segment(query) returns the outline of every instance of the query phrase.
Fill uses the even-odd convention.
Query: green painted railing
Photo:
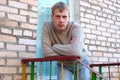
[[[93,80],[97,80],[97,77],[95,76],[99,76],[102,78],[100,80],[104,79],[105,80],[103,76],[102,75],[98,73],[93,70],[91,69],[93,68],[91,68],[85,64],[80,60],[80,57],[76,56],[60,56],[58,57],[52,57],[38,58],[32,58],[22,59],[22,80],[27,80],[26,77],[27,76],[26,73],[26,64],[30,62],[31,64],[31,65],[30,80],[34,80],[35,76],[34,78],[35,71],[34,73],[35,66],[35,62],[40,62],[40,80],[42,80],[42,75],[43,67],[42,66],[43,62],[49,61],[50,63],[49,67],[50,66],[49,80],[52,80],[52,62],[55,61],[60,61],[61,65],[61,76],[62,80],[64,80],[64,76],[65,78],[64,73],[64,69],[63,71],[64,65],[63,67],[64,63],[63,61],[72,61],[73,63],[74,74],[73,77],[74,75],[74,80],[79,80],[79,68],[78,67],[80,63],[86,67],[92,72],[92,76],[91,79]]]

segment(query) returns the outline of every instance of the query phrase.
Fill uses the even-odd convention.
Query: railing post
[[[42,80],[42,61],[39,63],[41,63],[40,66],[40,80]]]
[[[102,66],[99,66],[99,72],[102,76]],[[100,80],[102,80],[102,77],[100,77]]]
[[[51,79],[52,73],[52,61],[50,61],[50,80],[53,80]]]
[[[26,63],[22,62],[22,80],[26,80]]]
[[[73,61],[73,65],[74,71],[74,80],[77,80],[77,74],[76,71],[77,73],[76,63],[77,62]]]
[[[93,71],[92,74],[92,80],[98,80],[95,78],[97,78],[95,73]]]
[[[31,80],[34,80],[34,62],[31,62]]]
[[[61,74],[62,80],[64,80],[64,71],[63,60],[61,63]]]

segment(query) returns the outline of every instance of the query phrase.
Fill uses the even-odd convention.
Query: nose
[[[64,21],[63,18],[60,18],[59,22],[62,23]]]

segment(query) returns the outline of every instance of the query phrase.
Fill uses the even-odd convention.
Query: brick
[[[29,21],[29,22],[33,24],[37,24],[38,20],[37,22],[38,19],[34,18],[30,18]]]
[[[103,41],[107,41],[107,38],[103,36],[98,36],[98,40]]]
[[[16,37],[11,36],[7,35],[4,35],[0,34],[0,41],[8,42],[12,42],[15,43],[16,41]]]
[[[7,59],[7,64],[5,65],[10,66],[20,66],[21,64],[21,60],[19,59]]]
[[[20,2],[26,3],[32,5],[37,6],[38,4],[37,0],[20,0]]]
[[[18,55],[18,57],[25,58],[36,58],[36,53],[24,52],[20,52]]]
[[[96,10],[101,11],[101,8],[98,6],[93,5],[90,7]]]
[[[98,5],[98,1],[96,0],[90,0],[88,1],[92,4]]]
[[[108,41],[111,42],[116,42],[116,39],[112,38],[108,38]]]
[[[17,35],[22,36],[22,30],[18,30],[14,29],[13,31],[13,35]]]
[[[99,26],[98,25],[97,30],[104,32],[106,32],[107,29],[105,27]]]
[[[108,48],[109,53],[110,52],[116,52],[116,49],[114,48]],[[114,54],[115,54],[116,53],[114,53]]]
[[[113,56],[115,58],[120,58],[120,54],[118,53],[114,53]]]
[[[110,24],[114,24],[114,21],[110,19],[106,19],[106,22]]]
[[[23,23],[19,26],[22,28],[34,30],[37,30],[37,25],[35,25],[27,23]]]
[[[118,62],[117,58],[110,58],[109,61],[110,62],[112,63],[113,61],[113,63]]]
[[[16,74],[17,72],[17,68],[13,67],[0,67],[0,73],[5,74]]]
[[[100,21],[92,20],[90,20],[90,23],[96,25],[100,25]]]
[[[113,11],[109,9],[104,8],[103,11],[103,12],[111,14],[113,14]]]
[[[85,14],[85,17],[91,19],[95,19],[95,16],[90,14]]]
[[[97,39],[97,36],[92,34],[88,34],[87,33],[86,38],[93,39]]]
[[[117,31],[113,29],[107,29],[107,32],[111,33],[115,33]]]
[[[107,51],[107,47],[105,47],[99,46],[98,49],[100,51]]]
[[[91,34],[101,35],[101,31],[94,30],[90,31],[93,33]]]
[[[13,78],[15,80],[22,80],[22,76],[20,75],[14,75]]]
[[[4,48],[5,46],[6,45],[2,42],[0,42],[0,48]]]
[[[95,46],[89,46],[89,50],[97,50],[97,47]],[[94,53],[93,54],[94,56]]]
[[[86,24],[85,26],[89,29],[96,29],[96,26],[91,24]]]
[[[16,51],[26,51],[26,46],[24,45],[17,45],[11,44],[7,44],[7,50]]]
[[[18,9],[6,6],[1,6],[0,4],[0,11],[11,13],[15,13],[18,14]]]
[[[98,61],[98,58],[93,56],[91,57],[90,55],[90,62],[94,62]]]
[[[98,57],[103,56],[103,53],[101,52],[93,52],[93,56],[97,56]]]
[[[33,11],[38,12],[38,7],[36,6],[32,6],[31,9]]]
[[[111,33],[106,32],[102,32],[102,36],[109,37],[113,36],[111,34]]]
[[[6,0],[0,0],[0,4],[4,4],[5,5],[6,4]]]
[[[1,49],[0,53],[0,57],[17,57],[17,53],[16,52],[8,51],[2,51]]]
[[[27,9],[28,7],[28,5],[20,2],[13,1],[9,1],[8,5],[9,3],[9,7],[10,6],[17,8],[23,9]]]
[[[28,36],[32,36],[32,31],[28,30],[24,30],[23,35]]]
[[[26,17],[24,16],[13,14],[9,14],[8,12],[8,18],[19,22],[26,22]]]
[[[105,22],[105,18],[96,16],[96,20]]]
[[[80,18],[80,21],[83,22],[89,23],[91,21],[89,19],[85,18]]]
[[[5,59],[0,59],[0,66],[4,66],[5,64]]]
[[[108,62],[108,58],[106,57],[100,57],[99,60],[101,62]]]
[[[36,52],[36,47],[34,46],[28,46],[28,51],[35,52]]]
[[[38,17],[37,12],[28,11],[22,10],[20,10],[20,15],[29,15],[27,16],[37,18]]]
[[[12,76],[10,75],[0,75],[0,79],[3,80],[12,80]]]
[[[5,17],[5,13],[4,12],[0,12],[0,18],[4,18]],[[1,20],[0,19],[0,21],[1,21]]]
[[[36,40],[28,39],[24,39],[20,38],[19,40],[19,44],[30,45],[36,45]]]
[[[2,28],[1,31],[2,33],[11,34],[12,34],[12,30],[7,28]]]
[[[103,56],[106,57],[113,57],[111,53],[103,53]]]
[[[89,3],[82,0],[81,2],[80,0],[80,4],[81,6],[90,7],[91,5]]]
[[[12,27],[18,27],[18,22],[17,22],[10,20],[0,20],[0,24],[5,25],[7,28],[7,26]]]
[[[106,8],[107,8],[107,4],[103,3],[104,2],[99,2],[99,6]]]

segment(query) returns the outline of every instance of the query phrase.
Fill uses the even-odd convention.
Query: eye
[[[67,16],[63,16],[64,19],[68,17]]]
[[[58,15],[56,15],[56,18],[60,18],[60,16]]]

